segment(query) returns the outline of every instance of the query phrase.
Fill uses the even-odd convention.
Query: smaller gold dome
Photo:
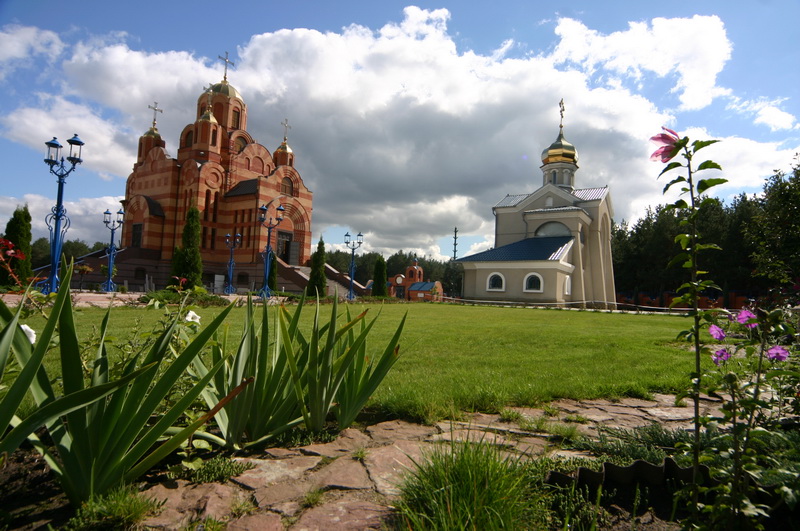
[[[147,137],[152,137],[160,139],[162,137],[161,136],[156,127],[152,127],[142,136]]]
[[[289,153],[293,153],[292,149],[288,146],[287,139],[285,136],[283,141],[275,151],[276,153],[281,152]]]
[[[202,116],[201,116],[199,121],[207,121],[213,123],[218,123],[213,113],[210,108],[207,108],[207,109]]]
[[[555,142],[542,152],[542,162],[545,164],[557,162],[567,162],[577,164],[578,160],[578,156],[577,151],[574,146],[564,138],[563,129],[560,129],[558,137]]]

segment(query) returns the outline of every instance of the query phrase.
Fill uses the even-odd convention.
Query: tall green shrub
[[[26,284],[33,275],[31,261],[31,217],[27,205],[23,207],[17,207],[6,226],[5,233],[5,238],[9,240],[15,245],[16,249],[23,253],[24,258],[13,260],[13,270],[22,283]],[[6,271],[0,269],[0,285],[6,285],[12,283],[10,277]]]
[[[324,241],[320,237],[316,252],[312,255],[311,264],[311,269],[309,281],[306,288],[306,293],[311,296],[316,295],[322,297],[326,296],[327,279],[325,275],[325,257],[326,257]]]
[[[203,269],[202,258],[200,253],[201,235],[200,211],[195,207],[190,207],[187,213],[186,221],[182,235],[182,247],[176,249],[173,258],[173,276],[187,279],[183,287],[187,289],[197,286],[202,286],[202,275]]]
[[[386,263],[383,257],[379,256],[376,260],[373,272],[373,279],[372,296],[382,296],[384,297],[388,295],[387,282]]]

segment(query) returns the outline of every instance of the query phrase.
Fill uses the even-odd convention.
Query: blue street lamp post
[[[228,282],[224,292],[229,295],[235,293],[236,289],[233,283],[234,265],[235,265],[234,258],[234,249],[241,244],[241,235],[237,233],[233,239],[232,239],[230,234],[226,234],[225,244],[230,249],[230,255],[227,272],[228,272]]]
[[[63,190],[66,178],[77,166],[82,163],[81,154],[83,143],[76,134],[67,141],[70,146],[69,156],[65,158],[69,165],[65,164],[65,160],[61,153],[62,146],[54,136],[51,141],[45,142],[47,149],[47,154],[44,161],[49,167],[52,174],[56,175],[58,184],[57,201],[50,214],[46,216],[45,220],[50,232],[50,266],[49,277],[38,284],[44,294],[57,292],[59,287],[59,278],[58,274],[63,244],[70,222],[63,204]]]
[[[276,209],[275,218],[268,216],[268,205],[262,205],[259,209],[259,221],[262,226],[266,227],[268,232],[266,248],[261,254],[264,261],[264,271],[263,286],[259,292],[259,296],[263,299],[269,299],[272,295],[268,282],[272,255],[271,236],[273,229],[279,225],[283,219],[283,214],[285,210],[283,206],[279,204]]]
[[[363,235],[359,232],[356,237],[356,241],[351,241],[351,236],[348,231],[344,237],[344,243],[351,251],[351,259],[349,275],[350,277],[348,300],[354,300],[353,281],[356,268],[355,263],[355,250],[361,246],[363,242]]]
[[[101,289],[105,292],[115,292],[118,286],[113,282],[114,266],[115,257],[117,253],[117,248],[115,244],[115,231],[122,226],[124,222],[124,212],[121,208],[116,214],[116,219],[112,219],[112,214],[108,209],[104,213],[104,223],[111,232],[110,246],[107,248],[108,262],[108,279],[101,285]]]

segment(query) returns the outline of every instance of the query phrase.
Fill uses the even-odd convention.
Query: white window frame
[[[523,281],[523,292],[530,293],[540,293],[544,292],[544,278],[539,274],[534,272],[526,275]],[[536,276],[539,280],[540,289],[527,289],[527,283],[529,278]]]
[[[565,278],[565,285],[564,289],[565,295],[571,295],[571,289],[572,285],[571,280],[571,275],[567,275]]]
[[[505,292],[506,280],[503,274],[498,272],[492,272],[487,276],[486,285],[486,291],[497,292]],[[491,279],[496,275],[501,278],[502,284],[500,288],[491,288],[490,285]]]

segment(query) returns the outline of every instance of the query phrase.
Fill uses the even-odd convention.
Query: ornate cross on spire
[[[153,110],[154,111],[154,115],[152,124],[152,128],[156,130],[156,122],[157,124],[156,117],[158,112],[162,113],[163,115],[163,109],[161,109],[157,107],[158,103],[156,102],[155,101],[153,105],[148,105],[148,108]]]
[[[288,137],[288,130],[292,127],[289,125],[288,118],[285,118],[283,122],[281,122],[281,125],[284,126],[284,141],[287,141]]]
[[[219,56],[217,57],[221,60],[224,61],[225,65],[224,70],[224,76],[223,80],[227,83],[227,73],[228,65],[235,66],[235,63],[229,60],[228,55],[229,57],[229,54],[226,50],[225,55],[225,57]]]
[[[560,101],[559,105],[560,109],[560,129],[563,129],[563,122],[565,107],[563,97]]]
[[[212,102],[213,88],[214,84],[210,83],[207,87],[204,87],[204,91],[206,92],[207,96],[207,110],[210,111],[212,106]]]

